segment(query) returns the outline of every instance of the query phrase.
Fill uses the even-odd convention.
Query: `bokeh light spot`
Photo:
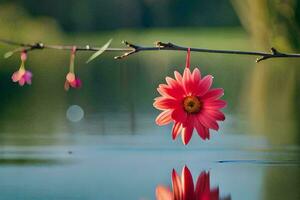
[[[79,122],[84,116],[84,112],[82,108],[80,106],[76,105],[72,105],[67,109],[66,114],[66,116],[69,121],[74,122]]]

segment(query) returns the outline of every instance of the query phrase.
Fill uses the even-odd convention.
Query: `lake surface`
[[[6,145],[0,147],[0,185],[1,199],[150,199],[155,199],[155,188],[161,184],[171,186],[171,172],[173,168],[179,173],[185,164],[192,172],[195,181],[199,174],[203,171],[210,172],[211,187],[219,187],[221,196],[229,196],[233,199],[299,199],[300,171],[299,146],[281,146],[269,145],[265,137],[241,135],[236,134],[225,123],[219,133],[212,133],[212,139],[208,142],[202,142],[195,133],[191,142],[186,148],[178,141],[171,141],[170,126],[160,129],[153,124],[153,116],[139,116],[140,121],[134,134],[121,134],[122,128],[119,133],[98,135],[84,133],[61,133],[56,136],[38,135],[32,135],[30,139],[34,138],[35,144],[20,145],[22,141],[26,143],[27,137],[23,136],[6,136],[11,140],[19,140],[17,145]],[[235,120],[233,116],[228,121]]]
[[[234,200],[246,199],[253,200],[300,199],[300,94],[300,67],[296,60],[287,61],[283,59],[254,64],[255,58],[224,55],[192,54],[192,66],[199,66],[203,74],[211,74],[215,77],[214,87],[223,87],[225,91],[224,99],[229,103],[225,111],[227,119],[220,124],[221,130],[217,133],[213,131],[211,141],[202,141],[195,132],[189,146],[183,146],[180,139],[173,141],[171,137],[171,126],[157,127],[154,121],[158,113],[152,106],[153,98],[157,96],[156,87],[164,81],[165,76],[173,76],[173,70],[183,71],[185,54],[176,52],[156,52],[136,55],[121,61],[113,61],[110,53],[89,65],[84,64],[88,54],[80,54],[76,60],[76,71],[83,81],[83,89],[64,92],[63,85],[68,68],[69,52],[42,52],[30,53],[27,65],[34,72],[33,85],[21,88],[11,82],[10,77],[13,71],[18,69],[19,63],[17,58],[1,61],[0,80],[0,200],[26,199],[101,199],[105,200],[124,199],[150,200],[155,198],[155,190],[158,185],[170,186],[172,168],[179,173],[185,165],[190,169],[195,183],[199,174],[204,171],[209,172],[211,188],[219,188],[221,197],[230,197]],[[236,35],[222,33],[222,37],[217,34],[211,37],[219,48],[232,49],[247,49],[244,43],[250,43]],[[209,47],[210,42],[200,38],[186,45]],[[186,44],[186,35],[177,33],[173,39],[180,44]],[[84,113],[83,117],[80,109],[72,113],[66,114],[71,105],[78,105]],[[164,34],[169,37],[171,33]]]

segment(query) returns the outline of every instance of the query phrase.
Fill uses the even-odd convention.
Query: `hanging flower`
[[[220,198],[219,191],[218,187],[211,189],[210,184],[210,175],[208,172],[204,171],[200,174],[197,180],[195,187],[194,188],[193,178],[189,169],[185,166],[183,167],[181,178],[173,168],[172,175],[172,184],[173,192],[167,187],[161,185],[157,186],[156,191],[156,199],[159,200],[221,200],[219,199],[225,200],[229,200],[231,199],[230,195],[224,198]]]
[[[18,71],[14,72],[11,78],[13,82],[18,82],[20,86],[23,86],[25,83],[31,85],[32,81],[32,73],[29,71],[25,69],[25,62],[27,59],[27,55],[26,51],[22,51],[21,54],[21,65]]]
[[[77,77],[76,77],[74,73],[70,72],[66,75],[66,79],[64,87],[65,90],[68,91],[70,87],[75,88],[80,88],[82,84],[80,79]]]
[[[76,77],[74,67],[75,58],[76,50],[76,46],[72,47],[70,61],[69,73],[66,76],[66,80],[64,85],[64,89],[67,91],[68,91],[70,87],[75,88],[80,88],[82,84],[82,83],[79,77]]]
[[[160,84],[157,90],[163,96],[155,98],[154,107],[163,111],[156,119],[156,123],[161,126],[174,122],[172,130],[172,138],[175,139],[182,132],[182,140],[185,145],[189,143],[194,129],[195,128],[202,139],[209,139],[210,137],[209,129],[218,130],[219,128],[217,121],[221,121],[225,120],[225,115],[219,110],[226,106],[226,101],[218,99],[223,96],[224,92],[222,88],[211,89],[213,78],[210,74],[202,78],[200,71],[197,67],[192,73],[189,68],[189,55],[187,61],[187,66],[184,71],[183,76],[177,71],[174,72],[175,78],[166,77],[167,84]]]

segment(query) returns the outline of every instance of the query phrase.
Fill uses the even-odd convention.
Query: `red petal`
[[[184,108],[178,108],[174,110],[173,111],[171,116],[173,120],[181,123],[185,123],[187,119],[187,113],[182,109]]]
[[[197,96],[201,96],[205,94],[209,89],[211,86],[213,81],[213,77],[210,75],[208,75],[204,77],[200,82],[197,92]]]
[[[203,139],[206,140],[204,139],[209,139],[209,132],[207,128],[203,126],[200,122],[197,121],[195,124],[195,127],[199,136]]]
[[[173,199],[176,200],[184,200],[182,199],[183,195],[182,184],[178,175],[174,169],[172,171],[172,179],[173,195]]]
[[[160,97],[156,98],[154,103],[153,104],[153,105],[155,108],[160,110],[173,109],[177,107],[179,103],[178,102],[178,101],[172,98],[164,97]]]
[[[219,200],[219,188],[215,188],[211,190],[210,193],[210,199],[208,200]]]
[[[175,87],[177,83],[177,81],[172,78],[171,78],[167,76],[165,79],[168,85],[172,87]]]
[[[209,173],[203,172],[199,175],[199,176],[197,181],[195,193],[196,197],[195,199],[198,200],[219,200],[219,189],[217,188],[211,189],[210,186],[210,177]]]
[[[159,93],[163,96],[165,96],[177,99],[181,99],[184,95],[185,94],[183,89],[181,85],[177,82],[175,85],[169,86],[168,86],[164,84],[160,84],[158,89],[157,89]]]
[[[167,110],[165,111],[164,111],[157,116],[156,121],[157,125],[161,126],[164,125],[165,125],[171,122],[172,121],[171,114],[172,111],[171,110]]]
[[[193,81],[190,69],[189,68],[185,68],[183,76],[183,87],[184,85],[185,92],[187,95],[191,95],[189,94],[192,93],[193,83]]]
[[[217,88],[215,89],[209,90],[205,95],[201,97],[201,99],[206,100],[213,100],[218,99],[224,95],[224,90],[221,88]]]
[[[182,138],[183,144],[186,145],[188,144],[192,136],[193,130],[193,125],[190,124],[185,127],[183,127],[182,132],[182,136],[181,134]]]
[[[157,91],[163,96],[164,96],[168,95],[164,93],[165,92],[160,89],[163,88],[168,87],[168,85],[166,84],[159,84],[158,89],[157,87]]]
[[[182,124],[179,122],[175,122],[172,129],[172,139],[175,140],[180,133],[180,132],[182,129]]]
[[[191,174],[189,170],[185,165],[182,171],[182,177],[181,183],[182,181],[183,195],[183,200],[194,200],[194,188],[193,179]]]
[[[206,115],[203,113],[199,114],[197,116],[200,123],[207,128],[212,128],[210,129],[218,130],[219,128],[219,127],[216,121],[211,118],[207,115]]]
[[[195,193],[196,197],[195,199],[198,200],[203,200],[205,199],[210,200],[210,180],[209,173],[206,173],[204,170],[199,176],[196,185]]]
[[[210,110],[206,109],[202,111],[204,112],[210,116],[212,118],[216,120],[223,121],[225,120],[225,116],[221,111],[217,110]]]
[[[175,78],[178,82],[182,84],[182,79],[183,79],[180,73],[176,71],[174,73]]]
[[[201,73],[199,69],[197,68],[195,68],[192,74],[193,82],[194,84],[198,86],[201,80]]]
[[[204,101],[203,106],[205,109],[222,109],[222,108],[226,107],[227,104],[226,101],[222,100],[216,100],[212,101]]]

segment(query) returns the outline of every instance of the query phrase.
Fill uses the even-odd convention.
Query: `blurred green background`
[[[5,150],[9,147],[18,148],[36,147],[47,148],[52,146],[87,145],[86,138],[92,138],[93,142],[101,140],[101,145],[110,145],[102,141],[102,136],[130,136],[130,141],[108,140],[113,144],[142,148],[146,145],[159,145],[158,149],[167,142],[161,138],[168,137],[167,147],[172,149],[173,142],[169,141],[171,127],[159,129],[153,121],[159,112],[152,107],[153,99],[157,96],[156,87],[163,82],[166,76],[173,76],[173,70],[184,71],[185,52],[142,52],[121,60],[112,59],[119,53],[105,53],[89,64],[84,63],[92,53],[82,51],[76,55],[75,70],[83,82],[83,87],[79,90],[64,91],[63,86],[68,69],[70,52],[52,50],[30,51],[26,67],[34,73],[32,85],[21,87],[11,82],[11,75],[20,65],[19,56],[15,55],[8,59],[0,59],[0,145],[3,157],[0,161],[0,165],[33,165],[37,163],[50,165],[42,160],[35,160],[16,153],[12,159]],[[285,52],[300,52],[300,0],[239,0],[225,1],[213,0],[209,1],[199,0],[69,0],[61,1],[15,0],[1,0],[0,5],[0,38],[29,43],[41,41],[47,44],[84,45],[102,46],[108,39],[113,38],[112,47],[122,47],[121,41],[126,40],[135,44],[151,46],[156,41],[170,42],[184,46],[217,49],[268,51],[272,47]],[[300,113],[300,59],[270,59],[257,64],[253,56],[192,53],[192,66],[198,66],[203,74],[211,74],[215,77],[214,87],[223,87],[225,91],[224,99],[229,103],[225,111],[228,120],[221,124],[221,132],[211,134],[219,142],[223,136],[231,138],[222,143],[220,149],[241,148],[260,152],[258,158],[297,160],[298,164],[283,168],[279,167],[255,168],[255,172],[268,171],[263,175],[266,185],[256,191],[262,199],[274,199],[283,197],[273,191],[284,191],[293,200],[300,196],[296,189],[299,185],[299,173]],[[78,105],[84,110],[84,118],[75,124],[66,118],[66,112],[70,105]],[[243,192],[234,187],[225,187],[227,192],[241,199]],[[192,146],[202,148],[204,143],[194,134]],[[254,168],[237,164],[237,171],[245,173]],[[134,140],[142,135],[152,135],[158,140]],[[0,55],[14,48],[0,43]],[[253,186],[251,181],[244,181],[242,187]],[[262,138],[263,144],[247,137]],[[192,157],[196,158],[199,152],[195,151]],[[181,148],[181,144],[177,140],[176,147]],[[229,159],[241,154],[233,153]],[[221,173],[226,174],[227,170],[221,169]],[[282,185],[279,180],[287,181]],[[208,149],[217,147],[208,145]],[[131,194],[129,189],[125,196]],[[227,188],[235,188],[228,192]]]
[[[3,1],[0,5],[0,37],[7,39],[29,43],[39,41],[50,44],[73,44],[84,45],[88,44],[100,46],[110,38],[114,38],[112,46],[117,47],[121,46],[120,40],[127,40],[140,45],[152,45],[156,41],[172,42],[181,45],[217,49],[258,50],[268,51],[272,46],[282,51],[295,52],[300,49],[299,38],[300,9],[297,1],[268,1],[264,0],[248,1],[188,1],[149,0],[139,1],[114,0],[110,1],[91,0],[65,1],[61,4],[57,1],[47,1],[27,0],[25,1]],[[86,119],[102,111],[115,113],[126,112],[133,118],[135,113],[155,113],[151,105],[154,98],[157,94],[155,88],[167,75],[172,76],[172,70],[181,70],[184,63],[184,53],[174,52],[152,52],[142,53],[117,62],[111,58],[119,54],[107,53],[99,59],[88,65],[84,62],[91,53],[78,53],[76,60],[76,70],[83,81],[83,88],[78,91],[63,92],[62,86],[68,69],[69,52],[50,50],[30,52],[27,68],[34,72],[33,86],[21,88],[10,81],[10,75],[19,67],[19,60],[17,55],[7,60],[1,59],[1,118],[0,127],[3,144],[6,140],[5,132],[28,132],[28,134],[45,132],[53,134],[71,128],[64,115],[69,104],[80,104],[86,112]],[[229,105],[226,112],[246,121],[246,124],[236,123],[237,127],[245,130],[238,133],[262,134],[272,142],[279,144],[297,144],[299,140],[299,101],[299,61],[295,59],[276,59],[255,64],[255,57],[227,55],[215,55],[195,52],[192,56],[192,64],[200,67],[205,74],[209,73],[215,75],[215,86],[224,87],[226,92],[225,98]],[[13,48],[1,44],[1,55]],[[101,123],[96,123],[94,132],[101,130]],[[103,115],[99,120],[106,120]]]

